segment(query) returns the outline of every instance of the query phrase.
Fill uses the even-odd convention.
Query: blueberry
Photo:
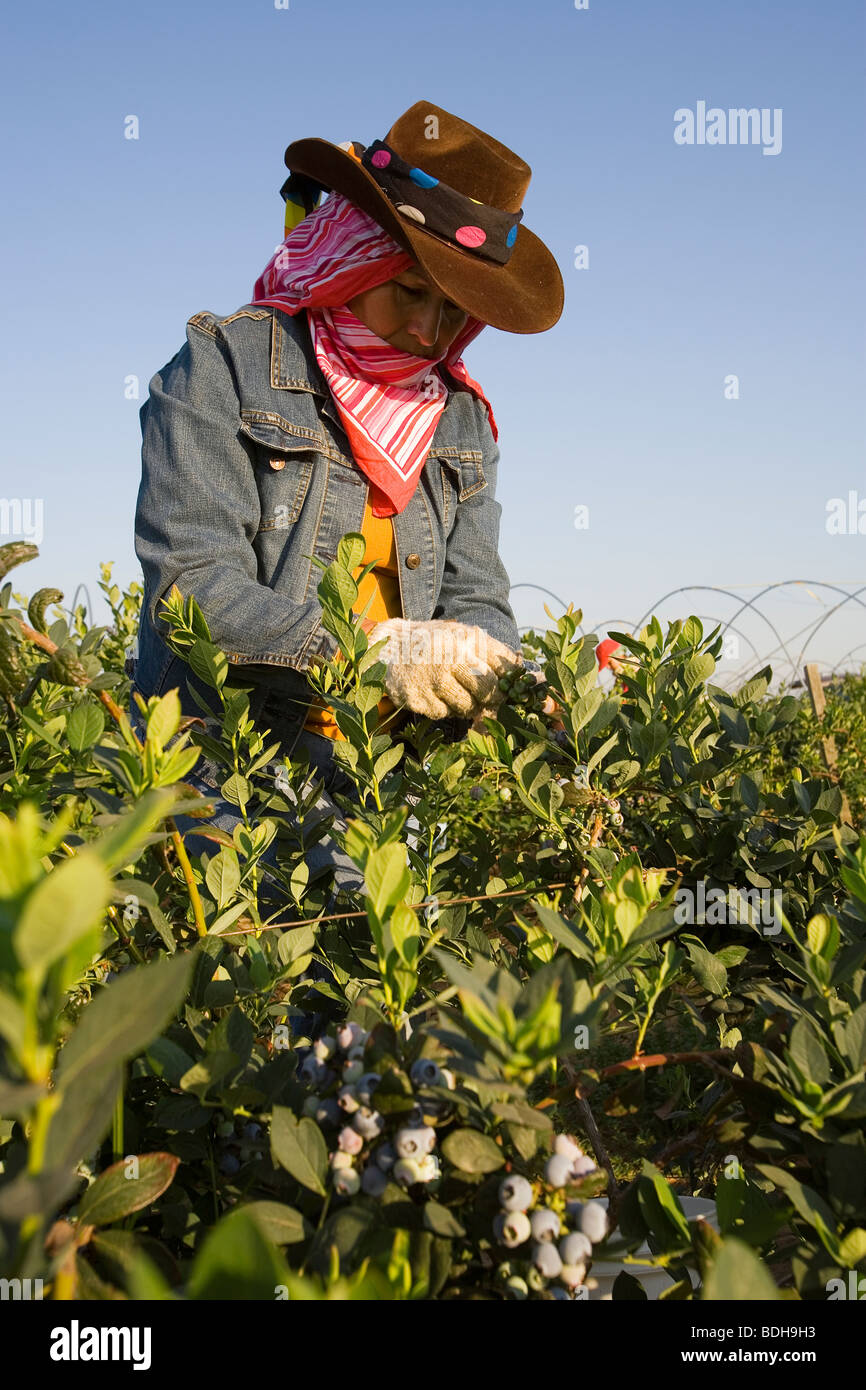
[[[509,1248],[515,1248],[529,1239],[531,1235],[531,1226],[529,1218],[524,1211],[512,1210],[498,1214],[494,1221],[494,1234],[497,1242]]]
[[[500,799],[504,802],[510,802],[512,795],[510,788],[504,787],[499,791]]]
[[[581,1230],[565,1236],[559,1244],[559,1253],[565,1266],[578,1266],[592,1257],[592,1246],[590,1240]]]
[[[430,1058],[418,1058],[412,1065],[410,1072],[411,1081],[416,1085],[429,1086],[442,1084],[442,1073],[437,1063]]]
[[[591,1201],[584,1205],[580,1218],[580,1224],[581,1230],[594,1245],[603,1240],[607,1232],[607,1212],[599,1202]]]
[[[531,1212],[531,1227],[533,1239],[539,1243],[554,1241],[560,1232],[560,1218],[555,1212],[548,1208],[544,1207]]]
[[[224,1153],[219,1156],[218,1165],[221,1171],[227,1175],[233,1175],[239,1172],[241,1165],[239,1159],[231,1153]]]
[[[336,1099],[331,1097],[318,1100],[312,1115],[319,1125],[333,1126],[342,1122],[343,1113]]]
[[[357,1093],[358,1097],[364,1105],[369,1106],[372,1104],[372,1097],[375,1090],[381,1079],[381,1074],[373,1072],[368,1072],[360,1076],[356,1084]]]
[[[376,1198],[381,1197],[387,1187],[388,1179],[385,1173],[374,1164],[368,1164],[361,1177],[361,1188],[367,1194]]]
[[[355,1087],[348,1085],[343,1085],[338,1092],[338,1104],[341,1110],[347,1114],[352,1114],[359,1108],[359,1104],[356,1093]]]
[[[475,801],[482,799],[484,794],[484,789],[480,786],[473,786],[470,790],[470,797]]]
[[[395,1148],[399,1157],[408,1159],[417,1158],[430,1153],[435,1145],[436,1139],[435,1130],[428,1126],[402,1127],[397,1133],[395,1140]]]
[[[356,1085],[364,1075],[363,1064],[360,1060],[349,1060],[344,1065],[342,1071],[342,1080],[345,1085]]]
[[[262,1134],[261,1126],[253,1122],[244,1125],[242,1132],[244,1137],[251,1140],[257,1139]]]
[[[575,1178],[583,1177],[596,1170],[596,1164],[588,1155],[583,1155],[573,1163],[572,1173]]]
[[[336,1048],[335,1040],[331,1037],[327,1036],[323,1036],[313,1044],[313,1054],[320,1062],[326,1062],[329,1058],[333,1056]]]
[[[558,1277],[562,1268],[562,1260],[556,1247],[550,1241],[534,1245],[532,1253],[532,1262],[535,1269],[546,1278],[550,1279]]]
[[[383,1132],[384,1126],[384,1120],[379,1113],[363,1106],[353,1114],[351,1122],[353,1128],[365,1139],[373,1139]]]
[[[419,1175],[417,1181],[427,1184],[428,1183],[438,1182],[441,1176],[441,1170],[438,1157],[431,1153],[427,1153],[418,1161]]]
[[[377,1165],[382,1171],[387,1172],[391,1170],[396,1162],[397,1156],[393,1146],[388,1140],[378,1146],[373,1155],[374,1160]]]
[[[558,1189],[566,1186],[570,1180],[572,1173],[572,1163],[566,1155],[554,1153],[547,1161],[544,1172],[546,1182],[551,1186]]]
[[[366,1041],[367,1033],[355,1022],[347,1022],[338,1029],[336,1035],[336,1041],[339,1048],[344,1051],[348,1051],[352,1046],[361,1041]]]
[[[422,1176],[423,1170],[420,1160],[413,1158],[401,1158],[395,1164],[393,1170],[393,1176],[395,1180],[405,1186],[410,1186],[423,1180]]]
[[[509,1212],[526,1212],[533,1201],[533,1188],[526,1178],[518,1174],[511,1174],[501,1182],[498,1193],[500,1204]]]
[[[528,1296],[529,1290],[525,1280],[517,1276],[512,1276],[506,1282],[506,1287],[513,1298],[524,1301]]]
[[[234,1136],[235,1132],[235,1128],[234,1124],[230,1119],[222,1122],[217,1126],[216,1131],[219,1137],[224,1138],[230,1138]]]
[[[569,1301],[569,1297],[565,1290],[555,1287],[549,1291],[550,1298],[554,1301]]]
[[[330,1167],[334,1170],[353,1167],[353,1156],[345,1151],[339,1149],[330,1155]]]
[[[582,1150],[572,1137],[564,1134],[556,1135],[554,1142],[554,1152],[565,1156],[573,1163],[582,1156]]]
[[[586,1272],[586,1268],[584,1264],[564,1264],[559,1275],[560,1280],[569,1288],[573,1289],[582,1285]]]
[[[356,1154],[360,1152],[363,1146],[363,1136],[355,1129],[346,1125],[340,1132],[338,1139],[338,1144],[341,1151],[351,1154]]]
[[[345,1196],[353,1196],[360,1190],[361,1182],[360,1176],[354,1168],[337,1169],[333,1174],[333,1184],[337,1194]]]
[[[309,1053],[304,1059],[300,1068],[299,1075],[301,1080],[314,1085],[322,1083],[329,1069],[313,1053]]]

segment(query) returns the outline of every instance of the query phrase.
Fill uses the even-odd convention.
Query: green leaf
[[[714,996],[723,996],[727,988],[727,971],[723,963],[705,948],[696,938],[684,935],[679,938],[687,949],[691,959],[691,967],[695,978],[702,988]]]
[[[656,1167],[645,1159],[642,1165],[643,1180],[639,1183],[638,1196],[642,1209],[652,1196],[666,1223],[666,1228],[660,1228],[649,1218],[648,1223],[655,1234],[661,1236],[664,1230],[672,1226],[679,1237],[686,1245],[691,1243],[691,1235],[687,1220],[673,1192]]]
[[[255,1221],[267,1241],[276,1246],[282,1245],[295,1244],[304,1240],[306,1236],[305,1225],[302,1215],[292,1207],[275,1201],[260,1200],[245,1205],[242,1210]]]
[[[823,913],[812,916],[807,925],[807,942],[811,952],[827,960],[831,960],[836,953],[840,940],[839,928],[835,919]]]
[[[785,1193],[800,1216],[813,1228],[832,1257],[838,1259],[839,1252],[835,1229],[835,1219],[831,1210],[823,1198],[812,1189],[796,1180],[793,1176],[775,1166],[758,1164],[759,1171],[772,1181],[774,1185]]]
[[[186,1051],[166,1037],[159,1037],[150,1044],[145,1053],[148,1064],[156,1075],[161,1077],[173,1087],[178,1087],[183,1076],[193,1065],[192,1059]]]
[[[111,881],[105,867],[95,855],[85,851],[62,863],[34,887],[27,896],[20,916],[13,930],[13,947],[21,964],[34,978],[39,978],[97,923],[111,895]]]
[[[337,563],[350,573],[364,562],[366,543],[362,533],[349,532],[343,535],[337,546]]]
[[[147,742],[155,746],[161,751],[178,730],[182,713],[178,689],[171,689],[159,700],[148,715],[146,729]]]
[[[838,1249],[841,1263],[843,1268],[854,1268],[866,1259],[866,1230],[860,1227],[850,1230],[839,1243]]]
[[[713,657],[707,653],[702,653],[694,656],[687,661],[683,670],[683,682],[687,690],[691,691],[704,682],[712,675],[715,669],[715,662]]]
[[[289,1284],[289,1271],[278,1251],[265,1237],[257,1220],[243,1208],[238,1208],[224,1217],[208,1233],[196,1257],[186,1291],[191,1299],[228,1302],[258,1300],[274,1301],[276,1286]]]
[[[175,1014],[184,997],[197,952],[191,951],[160,958],[148,965],[135,967],[113,981],[94,996],[61,1052],[58,1070],[57,1087],[69,1091],[85,1073],[90,1076],[115,1068],[147,1047]]]
[[[159,1197],[173,1181],[180,1159],[171,1153],[158,1152],[135,1156],[128,1156],[113,1165],[100,1175],[84,1194],[79,1204],[79,1220],[85,1225],[106,1226],[148,1205]],[[137,1170],[137,1176],[129,1176]]]
[[[240,870],[238,856],[233,849],[223,846],[218,853],[208,864],[205,877],[208,890],[215,899],[219,910],[223,909],[237,890],[240,883]]]
[[[324,1183],[327,1171],[327,1149],[324,1138],[317,1124],[307,1116],[298,1121],[288,1107],[274,1106],[271,1129],[271,1149],[273,1158],[305,1187],[324,1197],[326,1191]]]
[[[863,1003],[854,1011],[844,1024],[844,1044],[843,1051],[853,1070],[859,1070],[866,1066],[866,1003]]]
[[[831,1072],[829,1059],[811,1024],[804,1018],[799,1018],[792,1029],[788,1045],[788,1053],[807,1081],[811,1081],[822,1087],[829,1083]]]
[[[97,743],[105,729],[105,719],[101,706],[82,702],[71,711],[66,721],[66,737],[70,748],[76,752],[81,752]]]
[[[778,1290],[767,1267],[748,1245],[735,1237],[729,1236],[722,1240],[719,1252],[711,1267],[702,1290],[702,1301],[774,1301],[779,1299]]]
[[[493,1139],[477,1130],[465,1128],[453,1131],[442,1143],[442,1152],[449,1162],[462,1171],[474,1174],[482,1174],[492,1172],[503,1166],[505,1159],[502,1151]]]
[[[366,890],[376,914],[380,919],[387,915],[387,909],[405,897],[411,881],[410,873],[406,863],[406,849],[402,843],[392,843],[370,852],[365,871]]]
[[[465,1229],[452,1211],[447,1207],[432,1200],[425,1203],[423,1210],[423,1224],[426,1229],[441,1237],[452,1238],[461,1238],[465,1236]]]
[[[224,653],[212,643],[199,638],[193,645],[186,658],[195,675],[212,689],[222,689],[228,674],[228,662]]]

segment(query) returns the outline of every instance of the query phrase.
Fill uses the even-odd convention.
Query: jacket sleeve
[[[434,618],[445,618],[478,626],[515,651],[520,651],[520,640],[515,618],[509,603],[510,581],[498,551],[501,506],[495,496],[500,451],[494,440],[483,403],[476,406],[484,415],[482,430],[482,463],[486,486],[457,504],[456,520],[447,541],[442,583]]]
[[[210,627],[212,639],[252,679],[274,681],[280,667],[305,669],[313,655],[334,653],[336,641],[321,625],[318,599],[292,606],[258,579],[254,540],[262,518],[251,450],[240,430],[239,400],[233,365],[222,341],[203,324],[187,324],[187,343],[149,382],[149,397],[140,410],[142,434],[142,477],[137,501],[135,547],[144,573],[149,617],[158,631],[165,631],[160,618],[160,601],[176,583],[184,597],[194,595]]]

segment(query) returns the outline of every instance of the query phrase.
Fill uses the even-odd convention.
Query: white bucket
[[[594,1261],[588,1279],[590,1286],[594,1280],[598,1286],[589,1290],[589,1301],[611,1300],[614,1281],[624,1271],[639,1280],[649,1300],[657,1300],[661,1292],[673,1283],[671,1276],[661,1267],[642,1263],[627,1263],[616,1261]],[[688,1221],[704,1218],[718,1232],[718,1219],[715,1201],[706,1198],[678,1197],[679,1203]],[[651,1256],[649,1246],[645,1243],[634,1252],[633,1261],[645,1254]],[[593,1200],[607,1207],[607,1198],[598,1197]]]

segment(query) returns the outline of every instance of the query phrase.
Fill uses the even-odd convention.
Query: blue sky
[[[17,575],[21,587],[95,585],[99,560],[114,559],[120,580],[137,574],[131,531],[140,464],[139,410],[150,378],[182,346],[187,318],[203,308],[226,314],[244,303],[281,234],[284,146],[303,135],[370,142],[419,98],[456,112],[515,148],[534,169],[524,218],[557,255],[566,285],[566,310],[555,329],[530,337],[487,330],[468,349],[466,364],[491,397],[500,427],[501,552],[514,584],[537,584],[582,607],[589,621],[637,619],[666,591],[688,584],[732,586],[745,595],[772,581],[801,578],[855,586],[866,581],[866,534],[827,534],[827,503],[855,492],[866,508],[863,456],[864,8],[858,0],[731,0],[724,6],[685,0],[592,0],[583,12],[569,0],[477,0],[406,6],[393,0],[293,0],[282,10],[270,0],[70,6],[51,1],[16,11],[2,64],[8,214],[2,225],[6,330],[2,342],[2,496],[43,501],[41,558]],[[677,145],[674,112],[706,106],[782,109],[782,151],[766,156],[759,145]],[[866,639],[866,607],[851,603],[825,625],[808,654],[830,665]],[[816,619],[833,597],[814,588],[783,591],[767,610],[784,634]],[[663,615],[733,613],[732,602],[696,593],[665,604]],[[542,594],[517,587],[512,602],[520,624],[544,621]],[[762,655],[777,644],[762,621],[744,627]],[[124,139],[124,118],[139,117],[140,139]],[[578,244],[589,247],[589,269],[573,267]],[[589,508],[589,529],[575,529],[575,506]],[[724,398],[727,375],[739,378],[739,400]],[[140,399],[125,399],[125,379],[139,377]]]

